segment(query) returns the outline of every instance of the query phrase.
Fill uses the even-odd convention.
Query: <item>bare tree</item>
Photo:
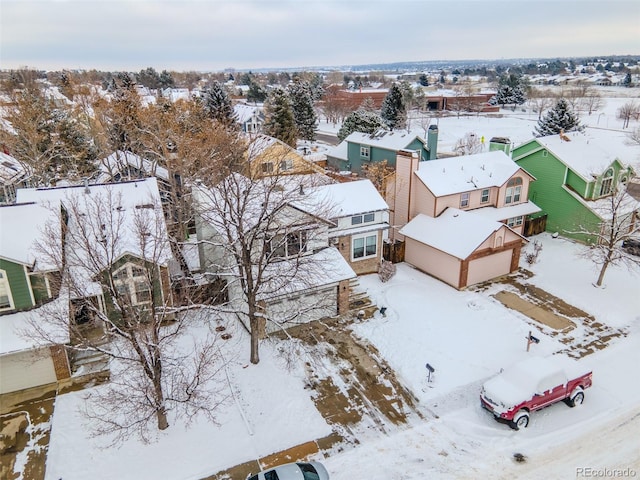
[[[268,325],[276,329],[303,321],[310,314],[325,316],[336,314],[336,291],[335,287],[321,295],[308,294],[322,290],[336,274],[327,257],[338,251],[328,246],[327,230],[334,215],[331,210],[331,202],[314,193],[319,182],[325,176],[279,175],[260,176],[246,172],[232,174],[214,185],[194,188],[194,201],[199,220],[199,240],[204,267],[210,274],[226,281],[229,303],[223,307],[235,314],[251,335],[250,361],[256,365],[259,361],[259,341]],[[287,301],[290,294],[299,297],[295,303]]]
[[[89,391],[85,414],[96,421],[96,434],[111,434],[116,442],[135,434],[146,442],[156,431],[168,428],[170,419],[185,418],[187,423],[201,414],[215,422],[214,411],[224,398],[216,380],[221,365],[215,345],[215,335],[206,322],[206,310],[193,305],[189,308],[173,307],[167,265],[171,256],[162,209],[158,202],[157,186],[149,180],[126,185],[128,190],[119,189],[120,185],[67,188],[65,195],[49,206],[59,212],[62,204],[64,222],[46,225],[39,247],[41,257],[57,267],[59,272],[60,301],[45,306],[49,324],[54,324],[59,332],[68,331],[71,340],[67,347],[74,352],[96,352],[111,360],[110,381],[101,387]],[[32,324],[43,340],[51,342],[52,329]],[[196,338],[189,330],[199,325]]]
[[[640,126],[637,126],[627,134],[628,139],[627,139],[626,143],[630,145],[635,145],[640,146]]]
[[[620,189],[612,195],[595,203],[594,209],[602,220],[597,226],[597,230],[583,228],[576,232],[595,239],[593,243],[581,254],[600,268],[597,280],[594,285],[601,287],[608,267],[616,265],[640,265],[640,258],[629,255],[620,248],[622,242],[637,234],[640,229],[638,222],[638,202],[624,191]]]
[[[631,119],[637,117],[640,113],[640,107],[636,102],[632,101],[626,103],[619,108],[617,112],[617,118],[623,121],[623,128],[627,128],[629,125]]]
[[[581,102],[582,107],[591,115],[595,111],[599,110],[604,107],[605,103],[602,97],[598,92],[593,89],[589,89],[586,93]]]
[[[555,95],[551,91],[547,90],[537,89],[532,89],[527,100],[529,104],[531,109],[538,114],[538,119],[541,119],[544,112],[554,105],[557,99]]]
[[[481,140],[478,135],[472,132],[467,132],[465,136],[458,140],[457,141],[454,147],[454,151],[459,155],[469,155],[479,153],[482,151],[482,145]]]

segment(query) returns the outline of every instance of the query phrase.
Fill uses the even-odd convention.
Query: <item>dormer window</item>
[[[505,199],[505,204],[519,203],[521,198],[522,184],[522,178],[516,177],[509,180],[507,184]]]
[[[613,181],[614,175],[614,170],[611,168],[607,170],[603,176],[600,188],[600,196],[605,196],[610,194],[612,190]]]

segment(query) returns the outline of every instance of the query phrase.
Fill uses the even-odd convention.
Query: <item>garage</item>
[[[472,285],[478,283],[492,279],[510,272],[511,262],[513,251],[510,249],[495,254],[472,260],[469,263],[467,282],[466,286]]]
[[[38,350],[22,351],[0,355],[0,394],[2,394],[24,389],[56,382],[56,374],[49,348],[43,348]]]

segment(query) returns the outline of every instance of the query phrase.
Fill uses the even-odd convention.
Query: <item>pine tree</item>
[[[548,111],[546,115],[538,121],[538,125],[534,132],[535,137],[539,137],[559,134],[562,131],[567,132],[581,129],[580,122],[569,106],[568,102],[562,97],[552,109]]]
[[[280,140],[295,149],[297,142],[297,132],[291,103],[286,91],[280,87],[276,87],[268,95],[264,105],[265,117],[263,128],[264,133]]]
[[[388,128],[392,130],[398,128],[403,128],[406,123],[406,108],[404,103],[403,94],[398,84],[394,83],[390,88],[382,103],[381,112],[381,116]]]
[[[226,126],[231,126],[235,124],[236,118],[230,98],[222,85],[218,81],[213,81],[210,87],[205,90],[203,99],[204,109],[208,116]]]
[[[315,140],[315,136],[317,127],[317,117],[314,108],[310,83],[296,79],[288,88],[288,92],[291,103],[294,119],[300,138],[306,140],[311,141]]]
[[[377,113],[370,111],[361,108],[353,112],[346,117],[340,129],[337,134],[338,139],[342,141],[352,133],[357,132],[372,134],[382,129],[385,129],[385,123],[381,117]]]
[[[249,87],[247,94],[247,102],[261,103],[266,100],[267,94],[260,84],[250,80]]]
[[[526,100],[526,87],[521,76],[513,73],[511,74],[504,74],[500,76],[498,86],[496,97],[497,104],[504,105],[522,105]]]

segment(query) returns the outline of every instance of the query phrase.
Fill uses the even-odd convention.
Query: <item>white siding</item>
[[[42,349],[36,353],[24,351],[0,356],[0,394],[2,394],[55,382],[57,381],[52,359],[48,349]]]

